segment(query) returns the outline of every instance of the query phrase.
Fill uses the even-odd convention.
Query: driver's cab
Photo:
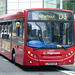
[[[37,24],[33,23],[27,23],[27,41],[36,40],[42,41],[40,40],[42,39],[41,36],[42,38],[41,29]]]

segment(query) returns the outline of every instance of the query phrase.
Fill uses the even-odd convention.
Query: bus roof
[[[55,8],[31,8],[26,10],[57,10],[62,11],[73,12],[72,10],[61,9]]]
[[[0,20],[4,20],[16,18],[20,17],[24,17],[24,11],[18,11],[20,12],[9,14],[7,14],[0,16]],[[69,10],[62,9],[52,8],[29,8],[31,9],[26,9],[26,11],[31,10],[56,10],[63,11],[72,12],[73,14],[73,11]]]
[[[24,12],[22,11],[18,11],[20,12],[9,14],[5,14],[0,16],[0,20],[4,20],[16,18],[25,16],[24,15]]]

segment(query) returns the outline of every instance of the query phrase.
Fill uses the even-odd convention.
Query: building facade
[[[66,9],[74,11],[75,14],[75,0],[63,0],[63,9]]]
[[[7,13],[10,13],[20,11],[25,9],[34,8],[42,8],[42,6],[43,0],[8,0],[7,4],[8,2],[7,7]]]
[[[60,8],[60,3],[61,5],[60,0],[45,0],[44,4],[45,2],[45,6],[43,7],[48,8]]]
[[[0,0],[0,15],[6,14],[7,12],[7,0]]]
[[[0,15],[8,13],[11,13],[24,10],[24,9],[35,8],[55,8],[64,9],[73,10],[75,14],[75,0],[0,0]]]
[[[48,8],[55,8],[66,9],[74,11],[75,14],[75,0],[46,0],[45,3],[45,7]]]

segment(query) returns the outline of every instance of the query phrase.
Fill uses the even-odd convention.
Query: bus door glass
[[[18,43],[23,45],[24,43],[24,39],[23,41],[24,37],[24,21],[22,17],[21,20],[20,18],[17,22],[16,20],[16,29],[18,41]]]

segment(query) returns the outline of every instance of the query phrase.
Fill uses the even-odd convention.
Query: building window
[[[46,0],[45,3],[45,8],[60,8],[60,0]]]
[[[0,15],[6,14],[7,12],[7,0],[0,0]]]
[[[64,0],[63,3],[63,9],[66,9],[74,11],[75,14],[75,1],[73,0]]]
[[[71,10],[73,10],[75,14],[75,1],[73,2],[71,2]]]
[[[70,2],[68,1],[64,1],[63,4],[63,9],[70,9]]]

